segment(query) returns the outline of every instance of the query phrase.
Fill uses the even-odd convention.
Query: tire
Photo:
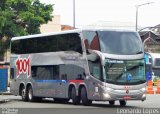
[[[71,94],[71,98],[74,105],[76,105],[80,104],[80,97],[76,95],[76,91],[75,87],[72,87]]]
[[[36,99],[33,95],[33,91],[32,86],[30,86],[26,89],[28,89],[28,93],[27,91],[28,97],[28,101],[32,102],[35,101],[36,101]]]
[[[27,90],[26,91],[25,86],[23,86],[20,91],[21,91],[21,96],[23,101],[28,101]]]
[[[87,92],[85,87],[82,87],[81,92],[81,96],[82,104],[86,106],[88,106],[92,104],[92,101],[87,98]]]
[[[115,101],[109,101],[110,106],[111,105],[114,105],[115,103]]]
[[[126,106],[126,102],[127,104],[126,100],[121,100],[119,102],[121,107],[122,106]]]

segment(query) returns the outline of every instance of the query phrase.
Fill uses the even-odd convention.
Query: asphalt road
[[[21,97],[17,96],[8,95],[8,101],[0,104],[0,109],[1,107],[0,113],[5,114],[47,114],[129,114],[127,113],[132,114],[132,113],[137,114],[141,113],[144,114],[160,114],[160,95],[147,95],[147,100],[143,102],[141,101],[129,101],[127,102],[127,106],[123,107],[120,106],[118,100],[115,105],[111,106],[108,102],[93,102],[92,106],[73,105],[71,102],[71,100],[69,103],[65,104],[58,103],[54,103],[52,99],[44,99],[43,101],[39,102],[23,102],[21,99]],[[6,113],[6,112],[10,112],[11,113]]]

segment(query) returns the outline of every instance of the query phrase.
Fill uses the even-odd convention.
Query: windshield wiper
[[[147,81],[145,80],[139,80],[138,82],[139,82],[143,83]]]
[[[135,54],[140,54],[144,52],[142,51],[140,51]]]

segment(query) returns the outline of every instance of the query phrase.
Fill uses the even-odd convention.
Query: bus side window
[[[100,75],[100,67],[96,65],[94,66],[93,67],[93,76],[98,79],[99,79]]]
[[[101,76],[101,71],[102,73],[101,69],[102,71],[100,64],[101,66],[100,59],[95,60],[97,61],[92,61],[88,60],[89,67],[90,71],[90,74],[94,77],[98,79],[99,79],[103,78]]]
[[[31,73],[32,77],[36,77],[37,67],[33,66],[31,68]]]
[[[60,79],[59,72],[59,66],[58,65],[54,65],[53,68],[53,78],[54,80],[59,79]]]
[[[10,79],[14,79],[14,68],[10,68],[11,76],[10,74]]]
[[[84,78],[82,74],[78,74],[77,78],[75,79],[80,80],[84,80]]]
[[[67,75],[66,74],[62,74],[61,76],[61,80],[67,80]]]

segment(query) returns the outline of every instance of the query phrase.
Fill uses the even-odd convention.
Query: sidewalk
[[[11,100],[11,96],[9,95],[10,96],[6,95],[8,96],[4,95],[0,95],[0,105],[2,103],[9,102]]]
[[[8,87],[6,92],[0,92],[0,103],[4,103],[9,101],[11,96],[9,96],[13,94],[10,93],[10,88]]]
[[[1,92],[0,90],[0,95],[12,95],[10,92],[10,87],[7,87],[7,91],[5,92]]]

